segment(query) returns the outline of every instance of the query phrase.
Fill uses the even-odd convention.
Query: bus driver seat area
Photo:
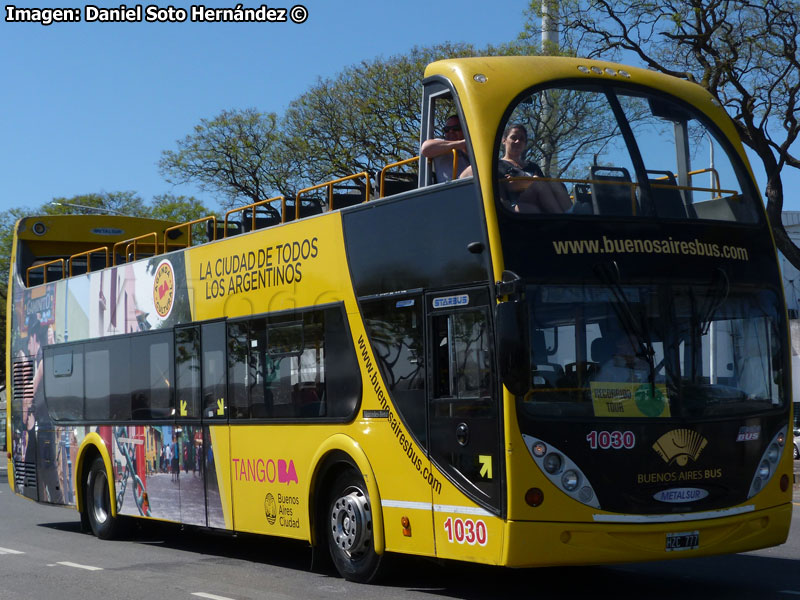
[[[558,386],[559,381],[565,373],[561,364],[547,362],[548,355],[544,332],[535,329],[532,333],[532,382],[535,387],[545,387],[554,388]]]

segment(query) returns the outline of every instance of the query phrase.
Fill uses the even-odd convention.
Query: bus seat
[[[216,231],[214,231],[214,222],[210,221],[206,221],[206,233],[209,241],[222,239],[224,237],[230,237],[242,233],[242,223],[238,221],[229,221],[227,224],[227,236],[225,236],[225,225],[224,221],[216,221]]]
[[[533,353],[532,358],[533,365],[532,372],[532,381],[535,383],[544,383],[549,387],[556,387],[558,381],[564,374],[563,368],[560,364],[547,362],[548,356],[546,344],[543,331],[535,330],[532,336],[532,349]]]
[[[591,194],[595,215],[633,216],[631,176],[625,167],[615,167],[592,165],[590,170],[591,188]]]
[[[323,210],[321,201],[317,198],[301,198],[299,213],[300,218],[321,214]],[[288,222],[294,220],[296,216],[295,201],[294,199],[287,199],[285,204],[286,208],[286,221]]]
[[[274,207],[268,206],[258,206],[253,209],[246,209],[242,211],[241,225],[245,233],[254,229],[259,229],[272,226],[281,223],[281,215]],[[255,227],[253,227],[253,210],[255,210]]]
[[[616,350],[614,341],[607,337],[598,337],[591,342],[590,349],[591,359],[600,366],[612,359]]]
[[[395,172],[388,175],[384,178],[384,197],[386,197],[412,190],[417,189],[418,185],[418,175],[414,173]]]
[[[362,203],[365,199],[363,194],[345,193],[334,193],[332,202],[333,210],[344,208]]]
[[[589,184],[581,183],[577,183],[573,185],[572,195],[574,205],[565,212],[573,214],[593,214],[594,210],[592,199],[591,188]]]
[[[320,416],[322,408],[322,402],[321,402],[315,386],[309,386],[305,383],[295,384],[295,388],[292,393],[292,398],[295,408],[295,416],[310,417]]]
[[[651,190],[651,197],[654,205],[655,213],[658,217],[671,218],[679,218],[684,219],[690,216],[696,218],[693,207],[685,205],[681,191],[677,189],[677,182],[675,176],[671,171],[647,170],[648,178]],[[661,177],[652,178],[650,175],[660,175]]]

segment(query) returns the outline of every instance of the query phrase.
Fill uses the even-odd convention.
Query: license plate
[[[674,551],[691,550],[699,547],[699,531],[694,531],[692,532],[670,533],[666,534],[666,552]]]

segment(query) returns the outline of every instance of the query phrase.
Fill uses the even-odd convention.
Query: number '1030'
[[[480,520],[465,519],[448,517],[444,523],[444,527],[447,534],[448,541],[460,544],[466,543],[470,545],[478,544],[482,546],[486,545],[488,538],[488,534],[487,527],[484,521]]]

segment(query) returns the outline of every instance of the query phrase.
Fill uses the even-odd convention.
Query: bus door
[[[226,483],[223,474],[229,472],[229,465],[223,465],[223,461],[228,461],[230,453],[229,446],[228,411],[227,394],[226,321],[216,321],[201,325],[202,367],[202,413],[205,481],[207,505],[207,519],[209,527],[226,528],[223,506],[229,506],[230,488],[224,489]],[[233,524],[229,522],[228,527],[232,528]]]
[[[502,497],[502,444],[499,419],[500,409],[496,394],[489,294],[485,287],[430,293],[425,297],[428,328],[428,402],[431,458],[453,483],[469,497],[492,512],[500,512]]]
[[[181,523],[214,527],[225,527],[214,456],[220,444],[224,446],[221,456],[227,456],[228,439],[225,427],[212,432],[211,425],[228,422],[225,389],[225,322],[220,321],[175,329],[175,352],[177,404],[175,428],[173,432],[165,431],[165,437],[172,438],[163,440],[166,450],[165,468],[180,490]]]

